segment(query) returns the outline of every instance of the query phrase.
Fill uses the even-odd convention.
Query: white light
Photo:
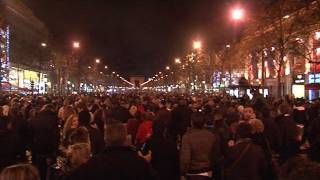
[[[88,66],[88,69],[91,69],[91,66]]]
[[[242,9],[234,9],[232,12],[232,19],[237,20],[241,20],[244,16],[244,10]]]
[[[196,49],[201,49],[201,42],[199,41],[194,41],[193,44],[193,48]]]
[[[75,48],[79,48],[80,47],[80,43],[78,42],[73,42],[73,47]]]
[[[316,55],[319,56],[320,56],[320,47],[316,48]]]
[[[43,47],[46,47],[48,45],[45,43],[41,43],[42,48]]]
[[[282,18],[287,19],[291,16],[287,15]]]
[[[176,64],[181,64],[181,60],[178,58],[176,58],[175,61]]]
[[[106,65],[103,67],[106,69],[108,69],[108,66]]]
[[[318,40],[320,39],[320,32],[316,32],[315,35],[315,39]]]
[[[226,48],[230,48],[231,46],[232,45],[228,44],[227,43]]]
[[[100,59],[95,59],[95,61],[98,65],[100,63]]]

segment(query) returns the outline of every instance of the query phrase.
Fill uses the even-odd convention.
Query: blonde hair
[[[18,164],[16,165],[10,166],[4,169],[0,175],[0,180],[40,180],[39,172],[38,171],[34,166],[27,164]]]
[[[76,114],[73,114],[69,116],[64,125],[62,132],[62,138],[64,139],[69,137],[66,137],[67,133],[71,128],[73,121],[74,118],[78,118]]]
[[[253,134],[254,133],[262,133],[264,130],[264,125],[262,121],[258,119],[251,119],[250,118],[249,123],[252,127]]]
[[[90,144],[88,143],[76,143],[78,144],[70,145],[68,148],[68,156],[70,159],[71,167],[74,169],[87,162],[91,157],[91,151]]]

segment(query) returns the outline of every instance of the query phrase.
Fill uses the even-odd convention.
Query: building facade
[[[45,92],[50,85],[47,75],[48,68],[50,67],[50,52],[46,45],[48,42],[49,34],[46,27],[21,0],[4,0],[0,2],[0,16],[2,20],[0,26],[0,33],[1,37],[0,41],[1,51],[1,72],[2,82],[7,85],[2,87],[2,90],[26,90],[41,93]]]

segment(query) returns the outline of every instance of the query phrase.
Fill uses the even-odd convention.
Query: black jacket
[[[87,127],[89,133],[91,146],[91,150],[93,154],[97,154],[103,151],[105,146],[104,138],[102,132],[98,129],[94,128],[89,125],[90,126],[86,126],[86,129]]]
[[[32,139],[31,148],[33,153],[41,154],[45,155],[46,154],[51,154],[57,152],[58,149],[60,136],[58,124],[59,124],[59,120],[57,116],[54,112],[50,111],[41,111],[35,119],[31,121],[32,131]]]
[[[113,180],[151,180],[155,179],[154,173],[150,166],[143,158],[139,157],[135,151],[128,147],[108,147],[104,152],[94,157],[86,163],[78,168],[77,170],[70,174],[70,176],[66,179],[71,180],[106,180],[104,179]]]
[[[226,158],[226,162],[225,166],[226,170],[226,180],[260,180],[265,179],[266,175],[266,171],[267,163],[264,152],[260,146],[256,145],[249,140],[237,144],[228,151]],[[246,151],[244,150],[247,149]],[[241,156],[242,153],[242,158]]]
[[[159,180],[178,180],[180,179],[179,166],[179,153],[177,149],[177,144],[172,140],[166,139],[162,137],[158,137],[153,136],[146,142],[145,149],[143,150],[146,154],[149,150],[152,152],[152,157],[151,164],[154,169],[157,173]]]

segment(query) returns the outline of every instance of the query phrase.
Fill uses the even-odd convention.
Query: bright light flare
[[[237,9],[232,10],[232,14],[230,15],[232,15],[232,19],[238,21],[238,20],[242,20],[244,17],[244,10],[240,8],[235,8]]]
[[[100,63],[100,59],[95,59],[95,61],[98,65]]]
[[[42,48],[43,47],[46,47],[48,45],[45,43],[41,43]]]
[[[179,58],[175,58],[175,63],[177,64],[181,64],[181,60]]]
[[[74,42],[73,43],[73,47],[77,49],[80,48],[80,43],[76,41]]]
[[[166,70],[170,70],[170,67],[168,66],[166,66]]]
[[[201,42],[199,41],[194,41],[193,44],[193,48],[197,50],[201,49]]]

